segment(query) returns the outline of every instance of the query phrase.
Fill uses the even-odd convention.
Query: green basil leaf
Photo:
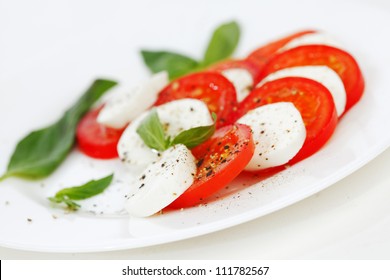
[[[208,46],[204,56],[203,66],[208,66],[214,63],[225,59],[231,56],[238,44],[239,39],[240,35],[240,31],[239,27],[237,23],[233,21],[222,25],[217,28],[214,32]]]
[[[188,130],[183,131],[180,133],[172,140],[171,145],[179,144],[183,144],[184,145],[188,148],[190,149],[195,147],[199,145],[207,140],[214,134],[216,127],[216,122],[215,124],[216,116],[214,112],[213,115],[214,122],[213,124],[209,126],[205,126],[195,127]]]
[[[145,63],[152,72],[152,73],[156,73],[162,71],[167,71],[170,79],[173,79],[186,74],[190,72],[198,66],[198,62],[191,58],[183,55],[170,52],[166,51],[152,51],[142,50],[141,52],[143,59]]]
[[[216,114],[212,112],[212,117],[214,121],[213,125],[207,126],[203,126],[192,128],[188,130],[183,131],[176,136],[172,140],[170,136],[166,136],[164,130],[163,126],[158,116],[157,112],[154,107],[149,114],[141,123],[137,129],[137,133],[139,134],[141,138],[148,147],[154,149],[158,151],[164,151],[170,147],[177,144],[183,144],[189,148],[192,148],[202,143],[211,137],[215,131],[216,127]]]
[[[164,131],[163,125],[162,125],[155,108],[153,108],[147,117],[146,116],[139,126],[136,131],[144,142],[149,148],[154,149],[158,151],[165,151],[168,147],[169,141],[166,137]]]
[[[55,203],[65,203],[70,210],[76,210],[81,206],[76,203],[72,200],[81,200],[86,199],[101,193],[109,186],[113,178],[113,174],[98,180],[92,180],[80,186],[72,187],[63,189],[56,193],[54,197],[48,197],[49,200]]]
[[[12,155],[8,165],[6,173],[0,178],[0,181],[11,176],[15,176],[30,179],[37,179],[45,177],[49,175],[61,164],[73,147],[75,140],[75,133],[78,122],[82,117],[90,108],[107,90],[116,85],[116,82],[108,80],[102,80],[100,79],[95,81],[78,101],[55,123],[45,128],[34,131],[29,134],[18,143]]]

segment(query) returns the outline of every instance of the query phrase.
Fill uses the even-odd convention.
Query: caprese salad
[[[179,209],[197,205],[223,188],[243,172],[263,173],[272,170],[281,170],[310,156],[322,148],[331,137],[339,121],[360,99],[364,90],[364,79],[358,64],[352,55],[341,48],[339,43],[323,32],[309,30],[296,33],[272,42],[255,50],[244,59],[210,59],[212,51],[208,48],[203,62],[166,52],[143,52],[145,61],[154,74],[147,80],[132,89],[120,89],[112,92],[101,106],[90,110],[84,103],[88,100],[97,100],[103,93],[115,84],[103,80],[89,89],[89,96],[82,99],[58,122],[60,127],[30,134],[18,144],[3,179],[9,176],[40,178],[50,173],[54,167],[50,167],[51,162],[38,167],[33,165],[22,172],[18,162],[26,149],[32,145],[40,145],[41,138],[46,138],[62,129],[71,127],[78,146],[83,153],[93,158],[104,159],[118,158],[126,169],[136,177],[131,192],[126,195],[125,207],[130,216],[146,217],[167,209]],[[104,184],[98,180],[57,194],[51,201],[78,208],[73,200],[86,198],[104,191],[111,181],[104,178]],[[64,158],[66,151],[58,150],[53,143],[47,157],[60,155],[54,165]],[[234,33],[236,23],[229,23],[217,29],[226,28]],[[71,195],[76,190],[90,192],[89,196]],[[34,154],[28,151],[27,164],[34,161]],[[181,65],[191,65],[191,69],[177,68]],[[99,191],[89,190],[99,184]]]

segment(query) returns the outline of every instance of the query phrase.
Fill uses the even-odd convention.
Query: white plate
[[[228,189],[233,192],[226,198],[204,206],[165,214],[145,219],[105,218],[82,214],[67,214],[47,206],[46,197],[56,189],[106,174],[119,167],[116,161],[102,162],[88,159],[75,151],[53,175],[41,182],[27,182],[16,179],[10,179],[0,183],[0,245],[27,250],[58,252],[80,252],[103,251],[142,247],[179,240],[213,232],[257,218],[292,204],[322,190],[359,168],[387,148],[390,143],[390,133],[384,122],[390,118],[390,87],[387,80],[390,75],[389,39],[377,32],[390,25],[389,14],[362,4],[324,2],[318,3],[299,1],[292,3],[249,1],[198,1],[193,2],[175,1],[139,1],[132,5],[127,1],[116,1],[114,6],[94,1],[95,13],[88,13],[93,2],[81,5],[78,0],[65,7],[51,7],[53,14],[43,14],[31,24],[19,20],[29,16],[27,6],[15,20],[9,19],[14,25],[0,34],[0,58],[3,62],[0,68],[1,107],[0,170],[4,170],[15,144],[26,132],[52,122],[80,93],[95,76],[104,76],[132,82],[145,78],[148,74],[137,52],[140,48],[171,49],[199,58],[214,27],[227,20],[235,19],[239,21],[243,34],[237,56],[242,56],[267,41],[299,29],[312,28],[324,30],[338,38],[360,63],[366,78],[366,92],[360,103],[343,118],[330,142],[317,154],[278,175],[258,183],[249,178],[240,178]],[[46,23],[52,19],[52,26]]]

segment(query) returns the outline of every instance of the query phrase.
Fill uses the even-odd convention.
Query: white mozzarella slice
[[[298,67],[294,67],[282,69],[271,74],[264,78],[257,86],[260,86],[267,82],[286,77],[302,77],[314,80],[320,83],[326,87],[330,92],[333,98],[338,116],[341,116],[345,109],[346,101],[346,93],[345,88],[341,79],[337,73],[329,67],[325,66],[300,66]]]
[[[109,97],[105,105],[98,115],[97,121],[100,123],[113,128],[124,128],[127,124],[153,105],[157,98],[158,94],[169,82],[167,72],[161,72],[154,75],[147,81],[142,82],[136,87],[132,89],[122,89]]]
[[[180,143],[163,152],[161,158],[156,162],[149,165],[140,176],[137,181],[136,191],[128,196],[125,207],[130,216],[137,217],[146,217],[155,214],[167,206],[183,193],[186,189],[192,185],[196,171],[196,162],[190,150]]]
[[[245,124],[251,127],[253,134],[253,138],[255,145],[255,151],[253,157],[244,170],[252,171],[259,170],[282,165],[286,163],[296,155],[302,147],[306,137],[306,131],[304,123],[299,112],[291,102],[280,102],[262,106],[250,111],[236,122]]]
[[[200,100],[194,99],[180,99],[156,107],[157,113],[167,135],[173,137],[185,130],[196,127],[201,126],[211,125],[213,122],[206,104]],[[120,159],[132,170],[135,172],[139,172],[152,162],[157,161],[161,154],[154,151],[146,146],[136,131],[142,121],[149,113],[149,110],[136,119],[126,128],[119,141],[117,148]]]
[[[253,88],[254,84],[253,78],[251,74],[248,70],[240,68],[231,68],[233,69],[222,70],[222,75],[226,77],[234,86],[236,90],[237,98],[238,101],[240,102],[248,95],[252,88]]]
[[[280,52],[300,46],[309,45],[326,45],[339,48],[341,47],[339,42],[327,34],[320,32],[313,32],[315,33],[311,33],[305,34],[289,41],[288,43],[278,50],[278,52]]]

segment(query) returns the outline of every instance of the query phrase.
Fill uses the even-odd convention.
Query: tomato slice
[[[261,69],[254,63],[248,60],[226,60],[213,65],[209,67],[209,70],[212,71],[222,72],[222,71],[235,68],[239,68],[247,70],[251,75],[253,79],[254,83],[254,85],[258,83],[261,71]]]
[[[259,69],[263,68],[265,65],[274,54],[281,48],[289,42],[294,39],[307,34],[314,33],[317,31],[311,30],[304,30],[306,31],[301,31],[285,37],[269,43],[268,44],[257,49],[250,54],[246,59],[257,65]]]
[[[97,122],[97,117],[102,107],[89,111],[82,119],[79,123],[77,127],[76,133],[76,137],[80,150],[85,154],[91,157],[101,159],[109,159],[118,157],[117,148],[117,144],[122,133],[125,129],[114,129],[103,125]]]
[[[161,91],[155,104],[156,106],[175,100],[185,98],[193,98],[201,100],[205,102],[209,110],[217,115],[217,127],[220,127],[230,123],[230,115],[237,107],[236,91],[232,83],[219,73],[209,72],[198,72],[200,73],[191,74],[174,81]]]
[[[291,49],[274,56],[264,68],[261,74],[262,79],[269,74],[278,70],[290,67],[310,65],[324,65],[329,67],[335,71],[339,75],[343,82],[346,91],[347,97],[345,112],[358,102],[362,95],[364,90],[364,79],[358,64],[354,58],[349,53],[334,47],[322,45],[310,45],[306,46],[302,46]]]
[[[242,124],[235,124],[226,126],[216,131],[211,139],[191,150],[197,160],[197,172],[194,184],[172,203],[167,207],[175,209],[193,206],[200,203],[206,198],[223,188],[237,176],[238,176],[251,159],[254,152],[254,145],[250,127]]]
[[[327,88],[315,81],[306,78],[294,77],[287,77],[269,82],[251,92],[249,96],[243,100],[239,107],[238,112],[240,117],[250,110],[263,105],[278,102],[292,102],[300,112],[306,128],[306,138],[303,146],[298,153],[289,163],[295,163],[313,154],[317,151],[326,143],[333,133],[336,127],[338,120],[337,114],[332,96]]]

